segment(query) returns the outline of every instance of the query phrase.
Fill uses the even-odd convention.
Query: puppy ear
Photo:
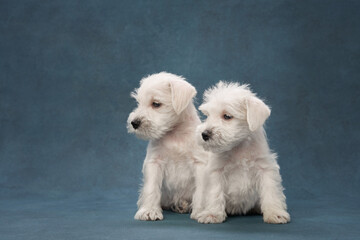
[[[186,108],[192,99],[196,94],[196,90],[192,85],[187,82],[183,80],[173,80],[169,82],[171,83],[170,84],[172,99],[172,104],[175,111],[178,115]]]
[[[270,116],[271,111],[270,109],[263,101],[256,97],[247,97],[246,100],[247,116],[247,120],[249,127],[250,131],[254,131],[261,127],[264,123],[266,119]]]

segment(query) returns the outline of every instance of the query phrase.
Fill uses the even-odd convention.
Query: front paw
[[[199,214],[198,213],[197,218],[198,222],[201,223],[207,224],[212,223],[221,223],[225,221],[226,217],[226,213],[217,213],[207,212],[203,212]]]
[[[191,219],[196,220],[199,218],[200,213],[201,212],[193,209],[190,216]]]
[[[163,215],[161,209],[155,209],[157,208],[151,209],[140,208],[135,215],[135,217],[134,217],[136,220],[149,221],[163,220]]]
[[[290,217],[289,213],[285,210],[276,210],[278,211],[264,212],[263,216],[264,222],[272,224],[284,224],[290,222]]]

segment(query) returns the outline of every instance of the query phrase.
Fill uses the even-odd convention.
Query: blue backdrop
[[[359,153],[360,135],[360,1],[279,1],[98,1],[94,0],[82,1],[35,1],[4,1],[0,2],[0,239],[71,239],[158,239],[171,234],[174,239],[186,237],[210,239],[214,238],[266,237],[276,239],[313,239],[357,238],[359,233],[354,224],[360,220],[359,201],[360,178]],[[143,76],[165,70],[183,76],[198,89],[196,105],[201,103],[203,90],[221,80],[247,82],[272,108],[272,113],[266,124],[270,145],[278,154],[292,221],[289,225],[278,226],[263,224],[260,216],[230,218],[225,224],[206,226],[195,223],[188,216],[166,212],[164,222],[146,223],[132,220],[136,209],[137,190],[141,177],[141,168],[147,143],[128,134],[126,130],[126,117],[137,104],[128,96]]]

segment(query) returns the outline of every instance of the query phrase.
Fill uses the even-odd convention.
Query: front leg
[[[163,216],[161,206],[161,189],[163,176],[163,172],[160,164],[156,162],[147,162],[145,161],[143,169],[143,175],[144,180],[143,183],[143,187],[140,194],[138,202],[138,210],[134,218],[137,220],[144,220],[148,221],[162,220]]]
[[[197,219],[199,223],[220,223],[224,222],[227,216],[225,210],[226,201],[223,189],[222,177],[222,171],[216,170],[205,176],[208,183],[207,188],[208,191],[204,194],[205,206],[203,210],[197,215]]]
[[[191,216],[190,214],[191,219],[197,220],[199,215],[202,210],[204,206],[204,202],[205,182],[205,164],[203,163],[195,163],[195,191],[193,195],[192,204],[192,209]]]
[[[283,193],[283,188],[281,182],[281,177],[278,169],[274,169],[270,170],[264,170],[260,182],[260,194],[261,210],[263,214],[264,221],[267,223],[280,224],[286,223],[290,221],[290,216],[288,212],[287,213],[287,208],[285,200],[285,196]]]

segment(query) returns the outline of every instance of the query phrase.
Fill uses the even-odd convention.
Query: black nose
[[[204,141],[208,141],[209,140],[211,136],[211,132],[207,130],[202,133],[202,137]]]
[[[141,125],[141,121],[138,119],[134,119],[136,120],[131,121],[131,125],[132,125],[134,129],[136,129]]]

